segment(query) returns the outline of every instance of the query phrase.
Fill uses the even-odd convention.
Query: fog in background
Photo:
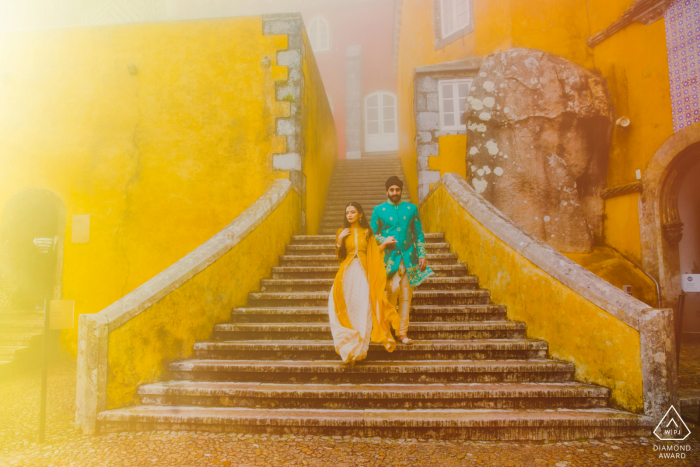
[[[282,12],[296,12],[306,9],[353,4],[370,3],[377,0],[0,0],[0,30],[32,29],[121,24],[127,23],[168,21],[277,13]]]

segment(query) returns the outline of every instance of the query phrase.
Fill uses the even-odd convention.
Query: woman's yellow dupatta
[[[396,348],[396,343],[391,333],[391,326],[397,331],[399,328],[399,316],[394,306],[388,301],[385,288],[387,280],[385,267],[383,259],[384,252],[380,250],[373,235],[368,243],[367,261],[368,267],[368,279],[370,287],[370,298],[372,306],[372,316],[373,326],[371,336],[371,341],[381,343],[387,351],[391,352]]]
[[[383,258],[383,252],[379,248],[374,237],[371,237],[367,243],[367,272],[370,294],[373,328],[372,326],[371,341],[381,343],[389,353],[394,350],[396,343],[391,334],[390,328],[399,329],[399,317],[394,306],[386,298],[386,273]],[[344,297],[342,281],[349,262],[343,262],[334,282],[333,293],[335,312],[342,327],[353,329],[347,314],[346,302]],[[338,236],[342,230],[341,228],[336,235],[336,246]]]

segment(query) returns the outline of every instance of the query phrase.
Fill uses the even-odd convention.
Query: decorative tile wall
[[[700,0],[676,0],[668,9],[665,14],[665,19],[671,91],[674,132],[678,131],[696,122],[700,122],[700,101],[699,96],[700,80]]]

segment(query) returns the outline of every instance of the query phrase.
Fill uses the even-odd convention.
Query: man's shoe
[[[403,344],[408,345],[412,344],[414,342],[406,336],[399,336],[399,339]]]

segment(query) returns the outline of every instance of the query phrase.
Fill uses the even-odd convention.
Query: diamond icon
[[[659,440],[670,441],[681,441],[686,439],[690,435],[690,431],[680,415],[672,405],[656,427],[653,433]]]

